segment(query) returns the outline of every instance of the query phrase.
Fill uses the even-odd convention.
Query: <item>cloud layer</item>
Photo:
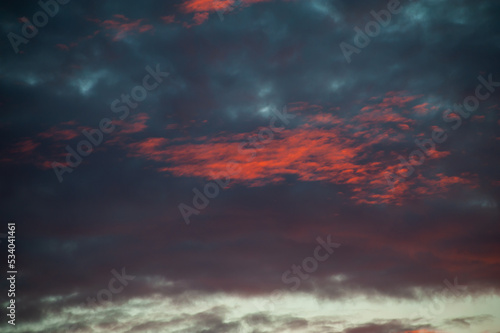
[[[363,27],[389,3],[377,1],[193,0],[102,3],[94,0],[60,5],[57,13],[26,43],[17,44],[18,54],[7,36],[0,45],[1,183],[3,219],[17,221],[17,253],[19,264],[16,328],[2,321],[1,332],[209,332],[474,333],[499,331],[500,226],[499,221],[500,178],[498,149],[500,142],[500,89],[498,4],[493,1],[400,1],[401,11],[348,63],[339,45],[343,42],[355,45],[356,27]],[[41,5],[7,1],[0,12],[2,33],[23,36],[23,17],[31,21]],[[88,132],[98,129],[104,118],[114,127],[75,168],[68,158],[68,147],[76,151]],[[143,99],[137,98],[147,70],[157,66],[170,75]],[[342,246],[308,273],[318,240],[329,238]],[[198,209],[193,198],[211,183],[228,183]],[[135,278],[114,294],[113,270],[124,269]],[[188,226],[179,210],[180,203],[196,209]],[[474,112],[460,105],[479,93],[483,96]],[[295,291],[282,275],[289,269],[301,283]],[[112,301],[93,308],[87,299],[102,299],[108,291]],[[111,106],[117,98],[130,112],[125,118]],[[59,183],[53,163],[67,169]]]

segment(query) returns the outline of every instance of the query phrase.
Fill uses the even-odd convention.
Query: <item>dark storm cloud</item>
[[[182,11],[181,1],[102,2],[68,2],[16,55],[6,36],[9,31],[20,33],[22,16],[30,17],[41,8],[34,2],[11,1],[2,3],[0,85],[2,173],[0,188],[5,217],[20,220],[18,241],[23,274],[19,277],[23,318],[37,320],[45,316],[43,298],[60,294],[66,297],[47,307],[56,312],[86,300],[108,284],[111,269],[125,268],[138,279],[114,298],[117,303],[157,293],[180,297],[187,289],[209,294],[220,291],[256,295],[290,287],[281,280],[282,273],[311,254],[317,237],[329,235],[343,245],[299,289],[325,298],[350,297],[354,294],[381,295],[416,300],[415,286],[432,291],[444,289],[443,279],[457,276],[471,294],[498,291],[499,189],[498,153],[500,91],[495,92],[474,114],[484,118],[470,118],[453,134],[441,117],[441,112],[474,93],[479,74],[500,81],[499,53],[500,5],[492,1],[401,1],[402,10],[348,65],[338,44],[353,41],[355,25],[363,28],[371,18],[370,11],[386,9],[387,1],[275,1],[252,4],[224,14],[223,22],[213,10],[202,24],[194,25],[195,12]],[[303,110],[301,123],[290,128],[290,139],[297,138],[297,127],[320,128],[313,116],[334,116],[343,120],[339,129],[351,121],[383,134],[399,124],[398,141],[368,144],[359,167],[383,161],[387,167],[396,165],[398,154],[406,156],[415,148],[414,139],[420,135],[430,136],[432,125],[448,129],[451,138],[438,149],[450,155],[426,163],[418,172],[423,177],[436,174],[470,180],[476,187],[461,186],[411,197],[402,208],[387,202],[374,205],[358,204],[352,198],[350,183],[300,179],[302,168],[279,183],[252,188],[238,183],[222,192],[187,228],[176,206],[192,199],[192,187],[202,188],[209,178],[193,176],[204,166],[197,158],[167,165],[179,172],[159,173],[162,164],[150,158],[155,151],[135,155],[131,147],[154,138],[185,140],[189,145],[172,144],[181,152],[200,144],[218,160],[224,159],[210,142],[254,132],[257,127],[268,125],[265,107],[279,107],[299,102],[322,107]],[[66,145],[77,145],[83,128],[96,128],[103,117],[118,119],[110,108],[111,102],[141,83],[146,67],[158,64],[171,74],[135,111],[76,169],[59,184],[48,161],[64,162]],[[363,119],[362,107],[381,103],[390,91],[419,98],[401,107],[391,106],[398,121]],[[226,321],[220,312],[190,316],[202,333],[236,329],[239,323]],[[246,319],[283,329],[311,325],[306,319],[265,317]],[[388,329],[419,329],[397,323],[374,324],[348,329],[345,333],[384,332]],[[281,161],[288,147],[279,146],[258,153]],[[170,323],[160,322],[138,323],[133,330],[158,330]],[[147,277],[160,276],[176,284],[158,287]],[[358,127],[328,149],[342,148]],[[448,324],[465,325],[474,319],[456,318]],[[304,147],[314,148],[318,141],[303,141]],[[353,142],[357,148],[374,137]],[[332,282],[331,276],[345,276],[345,280]],[[329,126],[330,141],[337,132]],[[407,183],[416,185],[418,174]],[[361,182],[361,193],[369,192]],[[375,109],[386,113],[387,106]]]
[[[474,317],[469,317],[457,318],[451,319],[447,321],[447,324],[451,325],[456,326],[470,327],[474,323],[487,321],[492,319],[491,316],[476,316]]]

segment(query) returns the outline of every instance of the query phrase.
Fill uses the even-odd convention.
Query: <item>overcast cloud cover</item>
[[[7,232],[7,221],[16,220],[16,326],[7,323],[7,241],[2,241],[1,332],[176,332],[495,333],[500,332],[500,61],[500,2],[492,0],[312,0],[40,1],[4,1],[0,10],[0,146],[2,234]],[[43,16],[33,17],[49,2],[47,21],[34,32],[26,27],[43,20]],[[381,23],[372,24],[371,37],[356,37],[379,12]]]

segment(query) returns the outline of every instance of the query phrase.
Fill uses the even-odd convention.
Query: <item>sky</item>
[[[2,275],[0,299],[2,306],[1,333],[123,332],[227,333],[500,333],[500,325],[500,35],[500,2],[491,0],[267,0],[3,1],[0,6],[0,187]],[[9,222],[15,224],[15,297],[8,297],[7,236]],[[9,322],[7,306],[15,299],[15,326]]]

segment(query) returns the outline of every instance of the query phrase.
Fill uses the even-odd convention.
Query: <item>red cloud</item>
[[[175,22],[175,15],[169,15],[167,16],[162,16],[161,18],[166,24],[170,24]]]
[[[60,140],[70,140],[80,135],[81,135],[81,133],[73,129],[60,129],[57,127],[53,127],[48,130],[48,131],[38,134],[39,137],[43,139],[47,139],[49,138],[53,140],[59,141]]]
[[[195,25],[199,25],[201,24],[208,19],[209,15],[210,14],[206,12],[204,13],[195,13],[193,20],[195,21]]]
[[[417,105],[413,107],[413,109],[416,113],[421,114],[425,114],[429,111],[428,107],[429,103],[422,103],[424,104]]]
[[[350,187],[352,193],[350,198],[359,203],[374,204],[386,203],[391,204],[401,204],[404,200],[426,195],[439,195],[446,192],[454,185],[474,187],[474,182],[464,177],[436,174],[425,177],[421,175],[405,181],[395,183],[395,189],[391,191],[384,176],[386,171],[395,173],[400,165],[394,165],[394,157],[375,150],[374,145],[401,141],[405,138],[399,131],[381,126],[391,122],[401,125],[416,122],[395,111],[396,107],[408,107],[408,103],[419,97],[413,96],[399,96],[392,94],[380,103],[364,107],[359,115],[350,119],[343,119],[328,113],[320,112],[312,114],[302,112],[309,109],[307,103],[295,103],[295,111],[304,113],[302,125],[273,134],[274,138],[255,146],[248,144],[249,138],[257,139],[257,132],[233,134],[222,133],[215,138],[177,139],[150,138],[128,146],[130,156],[146,158],[164,164],[158,169],[177,177],[198,177],[209,179],[221,177],[226,174],[227,164],[237,163],[239,171],[231,177],[232,182],[255,186],[281,182],[288,176],[293,176],[302,181],[322,181]],[[448,156],[450,152],[436,151],[427,159],[439,159]]]
[[[361,113],[355,118],[362,123],[383,123],[392,122],[400,124],[411,124],[415,122],[414,120],[403,116],[401,112],[397,112],[395,108],[408,108],[408,103],[422,96],[402,96],[397,92],[388,92],[380,103],[367,105],[361,109]],[[377,99],[375,98],[371,98],[370,100]]]
[[[252,4],[262,2],[267,2],[271,0],[185,0],[180,6],[181,11],[187,14],[194,13],[193,19],[195,24],[184,23],[184,26],[188,28],[194,25],[200,25],[208,19],[209,13],[218,12],[228,12],[233,10],[238,6],[248,6]]]
[[[149,120],[149,116],[145,113],[140,113],[132,117],[132,122],[129,121],[117,120],[111,122],[116,125],[119,130],[117,133],[120,134],[128,134],[137,133],[143,131],[147,128],[146,122]]]
[[[10,152],[16,154],[26,154],[30,153],[36,149],[40,144],[35,142],[31,139],[27,138],[17,143],[11,148]]]
[[[207,12],[224,11],[232,7],[236,0],[186,0],[181,6],[182,11],[186,13],[201,12]]]
[[[134,21],[130,21],[130,19],[120,14],[115,14],[114,17],[115,19],[106,20],[100,23],[105,29],[110,30],[114,30],[115,35],[113,38],[114,41],[119,40],[123,38],[127,35],[134,32],[143,33],[153,29],[153,26],[148,24],[142,24],[143,19],[138,19]]]

